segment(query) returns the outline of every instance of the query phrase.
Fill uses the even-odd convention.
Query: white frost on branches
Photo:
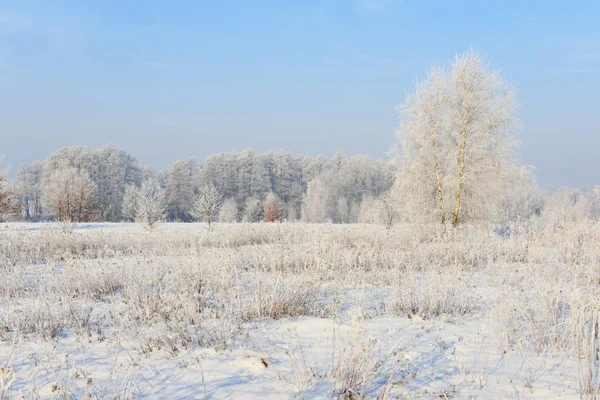
[[[125,217],[140,223],[149,231],[153,231],[160,222],[165,219],[167,208],[167,201],[165,191],[158,180],[154,177],[150,177],[143,182],[140,188],[132,186],[128,186],[125,191],[123,202],[123,208],[122,212]]]
[[[220,190],[215,185],[207,184],[201,187],[197,198],[191,211],[191,215],[198,220],[201,221],[207,222],[210,230],[211,227],[211,222],[217,218],[223,200],[223,196]]]
[[[433,68],[424,81],[417,83],[415,91],[408,95],[405,104],[401,106],[401,124],[397,133],[400,143],[400,151],[392,149],[397,154],[400,167],[396,182],[404,200],[402,214],[406,219],[430,222],[437,221],[443,224],[450,222],[454,226],[463,221],[490,220],[504,191],[506,178],[515,168],[513,149],[518,144],[511,134],[518,125],[514,113],[517,106],[513,89],[504,82],[498,72],[489,70],[479,53],[471,51],[457,57],[449,68]]]

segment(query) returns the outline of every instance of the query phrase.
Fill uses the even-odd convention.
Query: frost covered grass
[[[466,226],[445,230],[439,226],[399,225],[391,229],[370,225],[264,224],[217,224],[209,231],[204,224],[169,224],[149,233],[132,224],[102,225],[67,233],[40,225],[3,225],[0,234],[0,398],[133,398],[138,396],[180,398],[553,398],[598,398],[600,391],[600,343],[598,337],[598,313],[600,309],[600,224],[588,221],[561,228],[531,225],[511,229],[513,235],[502,235],[488,227]]]

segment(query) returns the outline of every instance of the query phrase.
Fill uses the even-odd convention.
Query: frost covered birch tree
[[[439,68],[433,68],[425,80],[417,83],[414,93],[408,94],[406,101],[401,107],[401,124],[397,134],[402,146],[401,165],[396,182],[404,196],[404,207],[403,214],[409,216],[417,216],[421,219],[437,219],[442,224],[446,224],[447,214],[447,194],[443,179],[447,179],[448,159],[448,124],[446,116],[447,86],[447,72]],[[428,206],[426,212],[422,213],[424,204]]]
[[[399,162],[400,168],[396,182],[402,195],[406,200],[403,215],[409,219],[430,220],[432,215],[443,224],[450,220],[454,227],[461,221],[489,219],[494,214],[504,187],[503,182],[515,168],[513,150],[517,143],[512,134],[517,121],[513,114],[517,106],[512,88],[505,83],[497,71],[491,71],[477,52],[470,51],[455,58],[449,68],[434,68],[424,81],[417,83],[415,91],[408,95],[406,102],[401,108],[401,122],[397,135],[400,141]]]
[[[514,95],[514,90],[505,83],[497,71],[489,71],[478,52],[470,51],[454,61],[449,78],[450,138],[458,153],[457,162],[451,167],[454,177],[454,204],[452,218],[453,227],[457,225],[462,214],[475,219],[488,216],[495,206],[491,202],[498,199],[501,194],[498,189],[502,190],[502,180],[514,165],[513,148],[518,144],[510,134],[516,122],[514,112],[517,106]],[[462,208],[463,202],[467,207]]]

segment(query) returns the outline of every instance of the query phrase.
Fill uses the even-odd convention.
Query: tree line
[[[597,218],[600,214],[600,192],[564,191],[549,197],[538,187],[532,167],[520,164],[513,151],[518,144],[515,134],[521,126],[514,113],[517,108],[515,91],[496,70],[492,70],[477,52],[472,50],[459,56],[445,66],[431,69],[400,106],[400,122],[389,162],[358,155],[348,156],[339,150],[330,158],[305,156],[295,157],[290,151],[278,150],[260,154],[252,149],[211,155],[200,166],[194,158],[176,161],[160,172],[149,167],[141,167],[134,156],[112,146],[95,149],[77,146],[62,148],[43,161],[19,167],[15,181],[11,186],[5,181],[6,171],[0,169],[0,214],[11,214],[29,221],[52,219],[64,221],[117,221],[143,219],[151,226],[154,220],[186,221],[199,220],[233,222],[279,221],[284,219],[320,223],[382,222],[389,227],[395,220],[456,226],[460,223],[492,222],[500,224],[528,220],[541,215],[544,208],[552,210],[552,215],[562,215],[557,220],[573,218],[572,212]]]
[[[389,190],[393,182],[393,169],[390,163],[360,155],[348,156],[339,150],[331,159],[309,156],[295,157],[291,152],[282,150],[270,151],[260,154],[251,148],[238,152],[221,153],[209,156],[200,166],[195,158],[176,161],[162,171],[156,171],[151,166],[141,167],[134,156],[111,145],[97,149],[79,146],[64,147],[52,154],[43,162],[38,161],[18,167],[14,182],[10,185],[14,215],[28,221],[50,220],[93,221],[115,222],[134,219],[135,213],[132,204],[134,189],[143,190],[143,183],[152,181],[161,190],[161,217],[170,221],[191,221],[200,219],[193,210],[204,187],[215,187],[222,198],[222,203],[213,219],[228,222],[244,221],[255,222],[267,219],[305,220],[312,222],[333,222],[340,223],[357,222],[367,214],[365,209],[375,197]],[[273,213],[273,204],[278,204],[277,212]]]

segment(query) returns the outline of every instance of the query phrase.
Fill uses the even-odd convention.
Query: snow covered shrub
[[[385,382],[391,379],[387,357],[381,355],[381,346],[376,340],[363,337],[357,332],[349,338],[343,338],[338,342],[333,343],[333,354],[331,374],[334,380],[332,394],[344,399],[363,398],[372,395],[376,395],[375,388],[383,386],[385,391],[386,386]]]
[[[512,173],[508,174],[507,178],[504,183],[505,187],[498,204],[498,214],[495,220],[500,224],[517,224],[517,226],[533,217],[537,217],[541,214],[543,206],[543,199],[541,191],[537,184],[534,174],[530,167],[520,167],[515,169]]]
[[[123,268],[113,261],[101,261],[95,264],[89,262],[71,261],[64,264],[61,268],[56,267],[60,272],[55,277],[53,288],[60,294],[74,298],[83,298],[93,300],[101,300],[107,296],[113,295],[124,287],[126,280],[126,276],[123,272]]]
[[[307,398],[365,399],[376,398],[385,399],[394,371],[394,361],[392,356],[395,349],[387,349],[384,344],[373,338],[366,335],[360,324],[356,323],[349,330],[333,327],[328,345],[327,363],[322,363],[306,358],[304,346],[299,344],[287,352],[295,372],[295,385],[300,395]]]
[[[238,216],[238,208],[235,199],[229,198],[223,202],[218,214],[218,222],[232,223],[237,222]]]
[[[565,351],[574,352],[580,344],[581,336],[589,338],[590,332],[595,329],[591,321],[600,303],[600,293],[597,287],[597,279],[600,266],[598,262],[587,264],[574,264],[566,263],[554,254],[546,252],[544,264],[523,264],[515,269],[505,268],[497,279],[504,280],[503,290],[496,304],[488,314],[493,328],[498,334],[498,342],[505,351],[532,351],[538,354],[554,354]]]
[[[558,290],[554,290],[550,293],[536,292],[538,293],[521,292],[508,294],[502,305],[492,313],[498,320],[495,325],[499,333],[499,343],[505,350],[518,351],[533,351],[538,354],[568,349],[574,344],[573,315],[578,306],[575,297],[561,294]]]
[[[241,223],[241,224],[229,227],[228,227],[226,232],[222,232],[214,245],[218,247],[239,248],[239,247],[275,243],[282,239],[275,234],[273,230],[278,228],[276,226],[272,226],[260,224],[255,224]]]
[[[387,229],[391,228],[396,221],[398,216],[398,209],[397,200],[395,196],[390,192],[386,192],[378,197],[376,201],[376,210],[378,222],[382,223]]]
[[[411,269],[407,269],[405,273],[400,277],[395,300],[391,303],[390,308],[393,313],[405,315],[409,317],[416,316],[426,319],[443,316],[448,317],[458,317],[473,313],[478,309],[478,299],[470,292],[465,279],[461,278],[460,271],[438,268],[416,273]]]
[[[67,326],[70,314],[69,306],[56,302],[49,301],[46,299],[29,302],[20,307],[16,307],[4,313],[5,323],[13,334],[29,334],[33,333],[39,336],[43,340],[49,340],[57,338],[63,330]]]
[[[581,398],[592,400],[600,399],[600,303],[597,298],[586,314],[581,326],[576,332],[578,364],[579,387]]]
[[[0,370],[0,399],[5,400],[3,399],[8,399],[11,392],[10,389],[13,383],[15,382],[17,377],[15,372],[11,368],[7,367],[2,367]]]
[[[590,204],[584,193],[576,189],[560,191],[546,199],[540,220],[541,224],[545,229],[554,230],[564,229],[570,226],[573,226],[581,222],[590,217]]]
[[[241,301],[237,302],[234,307],[237,318],[245,321],[268,318],[275,319],[307,315],[326,316],[327,308],[319,308],[319,297],[318,288],[315,283],[301,279],[285,277],[280,274],[273,276],[259,273],[250,277],[249,293],[242,293]]]
[[[130,216],[134,215],[135,221],[143,225],[148,231],[152,232],[161,221],[166,217],[167,207],[167,201],[165,192],[158,180],[154,178],[149,178],[143,182],[139,189],[130,189],[130,191],[135,190],[134,194],[128,194],[134,198],[128,200],[134,204],[127,203],[127,205],[132,207],[136,204],[137,208],[134,213],[129,212]]]

